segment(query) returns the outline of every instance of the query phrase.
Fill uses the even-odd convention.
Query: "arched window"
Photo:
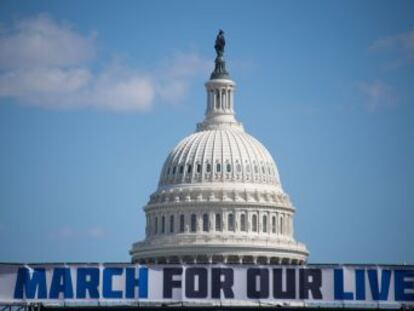
[[[197,219],[195,214],[192,214],[191,217],[191,232],[196,232],[197,228]]]
[[[174,215],[170,215],[170,233],[174,233],[175,230],[174,225]]]
[[[209,173],[211,170],[211,164],[207,163],[206,167],[206,171]]]
[[[215,216],[215,230],[218,231],[222,231],[222,221],[221,214],[217,213]]]
[[[240,230],[242,231],[246,231],[246,216],[245,214],[241,214],[240,217]]]
[[[184,170],[184,166],[182,164],[179,168],[179,173],[182,174],[183,174]]]
[[[162,216],[161,221],[161,233],[163,233],[164,235],[165,231],[165,216]]]
[[[158,217],[155,217],[154,220],[154,234],[158,234]]]
[[[171,174],[170,173],[170,167],[168,167],[167,171],[167,175]]]
[[[241,166],[238,162],[236,165],[237,172],[241,172]]]
[[[227,164],[226,167],[227,172],[231,172],[231,164]]]
[[[175,175],[176,171],[176,166],[174,166],[172,172],[173,175]]]
[[[219,172],[221,171],[221,167],[220,163],[217,163],[216,166],[216,171]]]
[[[257,232],[257,215],[253,215],[252,218],[252,230],[253,232]]]
[[[263,165],[262,168],[262,173],[265,174],[265,169]]]
[[[274,215],[272,218],[272,233],[276,233],[276,218]]]
[[[254,165],[254,171],[256,175],[258,172],[258,166],[256,165]]]
[[[248,163],[246,166],[246,171],[249,172],[250,172],[250,166]]]
[[[209,230],[209,218],[208,214],[203,214],[203,231],[208,232]]]
[[[197,173],[200,173],[201,171],[201,164],[197,164]]]
[[[192,167],[190,163],[187,167],[187,173],[191,173]]]
[[[181,214],[180,217],[180,231],[182,234],[185,230],[185,218],[184,214]]]
[[[263,222],[262,224],[263,232],[267,232],[267,216],[265,215],[264,214],[262,220]]]
[[[229,215],[228,213],[228,231],[234,231],[235,229],[234,216],[231,212]]]

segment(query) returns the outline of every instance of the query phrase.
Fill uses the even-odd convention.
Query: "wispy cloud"
[[[83,35],[75,30],[73,26],[63,23],[58,23],[46,15],[39,15],[34,17],[24,19],[16,22],[11,29],[3,30],[0,34],[0,97],[12,98],[21,103],[49,108],[70,108],[91,107],[119,111],[146,111],[151,109],[156,100],[174,103],[185,99],[193,78],[201,73],[205,74],[210,64],[196,53],[185,53],[177,52],[169,57],[154,64],[153,69],[145,72],[132,68],[128,64],[115,61],[106,65],[99,71],[94,71],[90,69],[96,60],[97,50],[97,34]]]
[[[414,62],[414,28],[409,31],[381,38],[372,43],[368,50],[375,52],[391,52],[396,53],[395,58],[387,67],[398,67],[404,64],[410,63]]]
[[[83,239],[100,239],[105,237],[108,235],[108,231],[104,227],[100,226],[91,226],[90,228],[82,229],[76,229],[73,227],[68,225],[64,225],[56,230],[57,231],[52,232],[52,238],[60,240]]]
[[[162,61],[158,67],[156,74],[157,77],[160,77],[157,82],[157,93],[164,102],[176,103],[185,99],[191,84],[191,79],[195,76],[200,74],[205,75],[208,73],[212,66],[211,61],[208,61],[195,53],[183,53],[177,50],[173,55]]]
[[[107,234],[106,230],[102,227],[100,226],[96,226],[91,228],[90,228],[87,233],[89,237],[93,238],[98,239],[104,238]]]
[[[397,103],[397,96],[393,88],[389,85],[381,81],[377,81],[367,82],[362,82],[358,83],[357,88],[361,93],[363,97],[363,102],[366,109],[372,112],[376,111],[379,109],[396,107]]]
[[[68,239],[72,238],[76,236],[76,232],[72,227],[68,226],[62,226],[55,232],[54,232],[52,236],[55,238],[60,239]]]
[[[3,33],[0,39],[0,66],[4,69],[20,69],[37,67],[60,66],[77,66],[93,59],[96,53],[95,41],[96,33],[86,36],[81,35],[75,32],[69,24],[58,24],[51,20],[47,15],[41,14],[36,16],[16,21],[13,28]]]

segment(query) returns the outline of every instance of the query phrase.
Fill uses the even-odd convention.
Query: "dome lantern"
[[[234,128],[238,128],[243,129],[240,123],[236,121],[234,109],[234,90],[236,85],[234,81],[231,80],[225,66],[224,55],[224,48],[225,44],[224,31],[220,30],[217,36],[215,46],[216,53],[215,66],[214,70],[211,75],[209,81],[205,83],[207,95],[207,104],[205,116],[205,120],[197,125],[197,130],[203,130],[217,128],[224,126],[231,126]]]

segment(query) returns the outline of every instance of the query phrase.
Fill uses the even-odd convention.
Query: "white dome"
[[[159,183],[160,189],[165,189],[172,185],[190,183],[190,184],[212,182],[235,183],[252,183],[274,185],[280,187],[279,175],[275,164],[269,152],[261,143],[251,136],[246,133],[240,128],[222,128],[218,129],[206,130],[199,131],[183,139],[170,153],[163,166]]]
[[[301,264],[305,262],[308,254],[305,246],[293,238],[293,221],[294,209],[288,197],[283,191],[275,162],[266,148],[257,140],[245,132],[242,125],[235,119],[233,95],[235,83],[227,79],[211,79],[206,83],[207,95],[207,107],[205,120],[197,125],[196,132],[183,139],[169,154],[162,168],[158,189],[153,193],[144,209],[146,214],[146,237],[144,241],[134,243],[131,250],[132,261],[143,263],[212,262]]]

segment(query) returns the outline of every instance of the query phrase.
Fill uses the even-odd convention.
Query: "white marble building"
[[[283,191],[276,165],[268,150],[257,140],[245,132],[243,126],[235,119],[234,102],[235,83],[229,77],[225,69],[224,58],[217,56],[216,67],[211,79],[205,84],[207,92],[207,107],[204,121],[198,124],[195,132],[182,140],[169,154],[162,168],[158,189],[150,196],[150,200],[144,208],[146,215],[146,239],[133,244],[131,251],[132,262],[147,263],[225,263],[302,264],[306,262],[308,252],[304,244],[294,240],[293,219],[295,210],[287,194]]]

